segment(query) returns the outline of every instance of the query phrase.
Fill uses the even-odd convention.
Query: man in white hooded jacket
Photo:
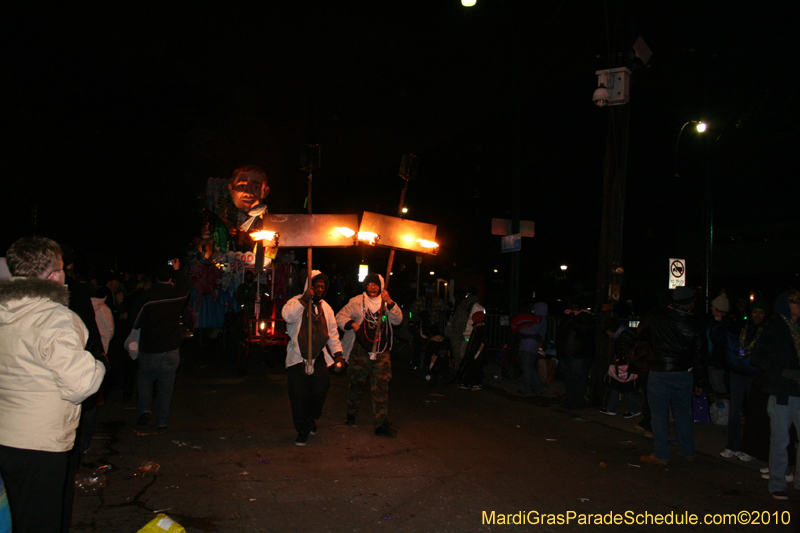
[[[295,441],[296,446],[305,446],[309,435],[317,435],[316,420],[320,418],[330,383],[328,367],[334,363],[334,357],[343,364],[342,350],[334,313],[324,298],[329,285],[328,276],[313,269],[310,288],[306,282],[306,292],[287,301],[282,310],[282,316],[286,322],[289,338],[286,360],[288,391],[292,412],[293,422],[298,434]],[[311,329],[313,371],[310,375],[306,373],[306,363],[308,358],[309,304],[311,308]]]
[[[61,250],[53,240],[38,237],[18,239],[9,249],[6,256],[12,279],[0,281],[0,473],[5,482],[15,531],[57,531],[61,530],[62,502],[67,472],[67,453],[73,446],[80,415],[80,403],[98,390],[105,374],[105,365],[84,349],[89,333],[79,316],[67,308],[68,299]]]
[[[359,409],[364,386],[368,377],[370,378],[375,434],[391,438],[396,437],[396,430],[392,428],[388,419],[388,389],[392,373],[390,360],[393,337],[393,326],[400,325],[403,319],[402,312],[384,288],[384,280],[380,275],[371,273],[363,281],[364,293],[351,299],[336,315],[337,324],[349,335],[355,334],[355,341],[349,359],[348,375],[350,379],[347,402],[347,415],[346,424],[350,426],[354,425]]]

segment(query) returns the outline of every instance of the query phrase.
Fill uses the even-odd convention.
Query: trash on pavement
[[[160,513],[136,533],[159,533],[163,532],[174,533],[186,533],[186,530],[179,524],[164,514]]]
[[[92,470],[81,468],[75,473],[75,489],[86,493],[93,492],[106,487],[106,478],[101,472],[106,467],[102,467]]]
[[[160,468],[160,464],[148,461],[144,461],[139,467],[138,470],[144,472],[157,472]]]

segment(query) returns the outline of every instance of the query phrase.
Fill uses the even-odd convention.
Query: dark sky
[[[437,224],[442,253],[432,262],[444,268],[506,269],[507,257],[499,254],[499,238],[488,235],[490,218],[511,216],[513,114],[522,116],[522,218],[537,222],[537,238],[524,240],[523,271],[533,277],[567,261],[584,283],[593,283],[597,256],[608,110],[591,105],[597,69],[605,68],[641,34],[654,53],[650,63],[632,73],[626,224],[626,261],[633,266],[647,253],[654,257],[682,250],[660,250],[651,243],[696,229],[703,219],[705,166],[702,145],[687,127],[676,152],[676,139],[684,121],[703,118],[711,123],[711,161],[716,221],[724,228],[756,216],[777,221],[790,220],[799,193],[793,154],[798,140],[797,37],[786,13],[746,11],[722,2],[541,2],[482,0],[470,11],[455,0],[380,1],[358,9],[349,3],[295,2],[277,8],[273,2],[150,7],[123,2],[97,8],[36,4],[10,12],[3,22],[5,84],[2,170],[5,186],[1,248],[34,229],[89,253],[106,253],[128,263],[173,254],[199,232],[201,196],[207,177],[228,177],[235,166],[254,162],[266,167],[272,189],[268,202],[271,212],[303,212],[307,175],[298,168],[301,144],[320,143],[323,167],[314,174],[314,211],[321,213],[376,211],[393,215],[403,183],[396,173],[403,152],[420,155],[419,178],[411,182],[406,196],[411,219]],[[516,105],[511,83],[518,78],[522,96]]]

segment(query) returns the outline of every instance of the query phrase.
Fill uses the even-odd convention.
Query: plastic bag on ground
[[[137,533],[161,533],[165,532],[172,533],[186,533],[186,530],[179,524],[163,513],[159,513],[156,517],[139,530]]]
[[[718,400],[712,403],[710,409],[710,417],[712,422],[718,425],[728,425],[729,407],[729,400],[725,399],[721,400]]]
[[[90,470],[82,467],[75,473],[75,489],[84,492],[93,492],[106,487],[106,477],[101,473],[101,469]]]

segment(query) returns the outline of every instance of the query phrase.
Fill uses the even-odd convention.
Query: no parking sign
[[[686,262],[684,259],[670,258],[669,261],[670,264],[669,269],[669,289],[674,289],[677,287],[686,285]]]

